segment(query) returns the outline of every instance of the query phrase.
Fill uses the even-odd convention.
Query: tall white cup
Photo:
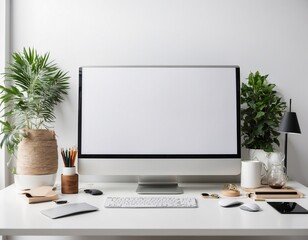
[[[261,174],[262,164],[260,161],[254,160],[248,160],[246,161],[242,161],[241,174],[241,187],[246,188],[256,188],[261,186]]]

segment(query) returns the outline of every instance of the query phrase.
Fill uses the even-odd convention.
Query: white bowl
[[[15,186],[20,190],[30,189],[35,187],[44,186],[54,186],[55,184],[57,174],[41,175],[19,175],[15,174],[14,176]]]

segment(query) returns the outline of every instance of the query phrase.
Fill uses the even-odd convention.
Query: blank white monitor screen
[[[179,158],[192,157],[201,158],[214,157],[236,158],[240,157],[239,104],[239,68],[235,66],[214,67],[204,66],[171,66],[161,67],[155,66],[151,67],[145,66],[134,67],[130,66],[122,67],[115,66],[111,67],[80,67],[79,112],[79,127],[78,141],[80,157],[95,158],[137,158],[158,158],[162,157]]]

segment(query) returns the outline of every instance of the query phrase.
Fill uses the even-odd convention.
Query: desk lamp
[[[279,130],[281,132],[285,133],[285,147],[284,151],[285,157],[285,167],[287,170],[287,151],[288,137],[288,133],[301,134],[301,132],[297,117],[296,113],[295,112],[291,112],[291,105],[292,101],[290,98],[290,101],[289,112],[285,112],[285,113],[280,123]]]

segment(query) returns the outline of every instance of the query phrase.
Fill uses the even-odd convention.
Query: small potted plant
[[[242,138],[242,145],[248,149],[254,149],[250,151],[250,158],[252,159],[256,158],[256,155],[264,157],[257,157],[261,162],[266,155],[266,153],[273,152],[276,146],[280,145],[278,138],[280,134],[277,129],[282,118],[286,106],[286,102],[284,102],[275,89],[276,85],[272,84],[267,81],[268,75],[262,75],[258,72],[248,74],[247,83],[242,83],[241,90],[241,116],[242,124],[241,128]],[[263,161],[266,165],[268,163]]]
[[[55,178],[58,166],[58,159],[57,144],[54,131],[52,129],[52,124],[55,120],[54,109],[56,105],[64,100],[64,95],[68,94],[69,85],[67,73],[62,71],[53,61],[49,61],[49,53],[41,55],[33,48],[25,49],[21,52],[16,52],[12,54],[12,61],[6,69],[4,74],[5,80],[5,84],[0,86],[0,95],[2,116],[4,120],[0,122],[2,126],[1,133],[3,136],[0,146],[5,146],[10,154],[17,157],[16,166],[13,170],[16,176],[25,176],[54,175]]]

